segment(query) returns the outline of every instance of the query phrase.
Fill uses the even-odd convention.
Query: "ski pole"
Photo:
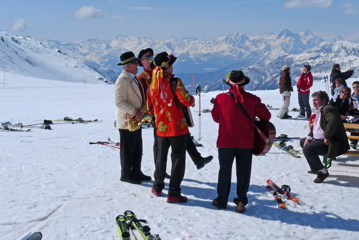
[[[198,112],[199,120],[199,136],[198,140],[201,140],[201,85],[197,85],[196,89],[196,93],[199,97],[199,114]]]

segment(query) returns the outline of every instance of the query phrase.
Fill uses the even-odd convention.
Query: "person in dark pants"
[[[244,86],[250,82],[250,79],[244,75],[242,71],[231,71],[228,82],[231,86],[229,92],[233,95],[234,99],[227,93],[222,93],[218,95],[211,101],[214,105],[211,112],[213,120],[219,124],[217,143],[219,163],[219,168],[217,191],[218,196],[213,200],[212,204],[220,209],[225,209],[227,206],[231,183],[232,166],[234,161],[236,162],[236,173],[237,187],[236,189],[237,197],[233,200],[236,205],[236,212],[243,213],[248,202],[247,194],[250,183],[252,160],[252,155],[254,146],[255,136],[254,120],[256,116],[263,121],[270,121],[271,115],[264,103],[261,103],[260,98],[244,90]],[[248,113],[253,122],[251,122],[237,105],[239,101]]]
[[[187,137],[189,133],[187,122],[183,111],[175,102],[175,98],[186,107],[194,106],[194,97],[190,95],[184,86],[182,80],[177,77],[176,91],[172,91],[171,80],[174,76],[173,71],[173,64],[177,58],[165,52],[161,52],[155,56],[151,64],[152,71],[152,81],[149,87],[149,91],[147,95],[147,107],[150,112],[155,118],[155,123],[158,147],[158,151],[155,162],[155,172],[154,174],[155,180],[153,184],[152,193],[156,196],[160,197],[164,186],[164,180],[166,172],[167,157],[170,146],[171,148],[171,159],[172,163],[171,172],[171,177],[169,183],[167,202],[172,203],[181,203],[187,201],[187,197],[181,195],[181,190],[180,185],[184,176],[185,169]]]
[[[120,151],[121,169],[121,181],[139,185],[143,181],[150,181],[152,178],[142,173],[141,169],[142,153],[142,132],[141,128],[133,131],[128,128],[128,123],[130,120],[135,118],[139,120],[143,117],[140,109],[145,105],[145,96],[142,84],[140,82],[136,77],[138,70],[138,60],[132,52],[126,52],[120,55],[121,62],[117,65],[123,65],[123,70],[116,81],[115,86],[116,122],[116,126],[119,130],[121,147]]]
[[[317,174],[317,176],[314,180],[314,183],[321,183],[329,176],[329,172],[323,165],[319,156],[327,155],[328,158],[334,158],[347,152],[349,148],[349,144],[342,120],[337,109],[328,103],[330,99],[325,91],[319,91],[312,94],[313,101],[313,105],[317,111],[313,126],[308,136],[300,140],[300,144],[303,150],[303,152],[309,165],[310,169],[309,173]]]
[[[311,109],[309,101],[310,88],[312,87],[313,83],[313,79],[311,71],[311,66],[309,65],[304,65],[303,67],[303,71],[300,76],[297,83],[298,97],[298,101],[300,108],[300,112],[297,118],[305,118],[309,119],[312,114],[311,113]]]
[[[152,81],[152,70],[150,64],[153,58],[154,52],[152,48],[147,48],[141,50],[138,55],[138,59],[140,59],[140,66],[142,66],[144,71],[138,75],[137,79],[138,78],[141,82],[145,89],[145,93],[147,94],[147,90]],[[187,151],[193,162],[196,166],[198,170],[202,168],[212,160],[213,156],[202,157],[200,153],[198,152],[197,148],[192,140],[190,132],[187,137]],[[155,160],[158,152],[158,145],[157,141],[156,128],[154,128],[154,145],[153,147],[154,157]],[[169,177],[168,173],[166,177]]]

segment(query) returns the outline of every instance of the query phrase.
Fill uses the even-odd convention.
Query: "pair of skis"
[[[301,205],[301,202],[290,192],[290,188],[282,186],[283,187],[280,187],[273,182],[273,181],[269,179],[265,182],[267,183],[266,190],[271,193],[271,194],[277,203],[279,208],[286,209],[288,208],[283,200],[283,197],[293,202],[298,205]]]
[[[150,230],[152,229],[150,227],[146,225],[142,225],[142,223],[146,223],[148,221],[140,219],[137,219],[135,215],[131,210],[126,210],[123,215],[119,215],[116,217],[116,221],[121,240],[134,240],[134,239],[138,240],[138,234],[144,240],[160,240],[160,238],[158,234],[151,234]]]
[[[89,142],[89,144],[97,144],[105,146],[110,147],[117,149],[120,149],[120,144],[119,142],[115,142],[110,139],[112,138],[108,138],[108,141],[101,141],[93,142]]]
[[[302,157],[298,154],[300,154],[300,151],[294,149],[292,145],[288,145],[288,147],[284,141],[280,141],[279,143],[277,142],[276,141],[273,145],[282,150],[289,155],[295,158],[299,158]]]

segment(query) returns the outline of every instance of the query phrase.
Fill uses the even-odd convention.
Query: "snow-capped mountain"
[[[110,79],[114,81],[122,69],[115,66],[118,62],[120,54],[126,51],[132,51],[136,54],[143,48],[151,47],[156,52],[166,51],[175,54],[178,58],[175,68],[175,73],[183,79],[186,84],[190,85],[194,74],[196,83],[200,83],[208,90],[217,90],[222,88],[222,80],[227,73],[234,69],[242,69],[252,80],[248,87],[250,89],[272,89],[277,87],[278,77],[282,66],[287,64],[292,66],[293,85],[301,72],[303,64],[311,64],[314,77],[320,79],[330,74],[331,68],[334,63],[341,63],[342,69],[359,68],[359,44],[350,43],[344,40],[340,36],[330,41],[326,41],[315,35],[309,30],[303,33],[293,33],[286,29],[277,34],[271,33],[255,36],[250,36],[240,33],[235,33],[225,36],[203,40],[191,38],[171,38],[164,40],[160,40],[127,36],[119,36],[112,40],[106,40],[92,39],[77,43],[62,43],[50,40],[45,41],[48,45],[59,49],[68,55],[93,67]]]
[[[0,70],[3,71],[15,73],[26,76],[36,77],[40,78],[73,82],[104,83],[105,79],[102,75],[80,61],[62,53],[59,49],[53,48],[45,45],[41,42],[28,36],[27,37],[17,36],[13,36],[0,30]]]

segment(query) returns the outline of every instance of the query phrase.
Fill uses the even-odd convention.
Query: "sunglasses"
[[[151,59],[153,59],[153,56],[151,55],[146,55],[148,56],[144,56],[142,59],[141,57],[141,61]]]
[[[348,96],[349,96],[349,93],[344,92],[340,92],[340,93],[345,95]]]

